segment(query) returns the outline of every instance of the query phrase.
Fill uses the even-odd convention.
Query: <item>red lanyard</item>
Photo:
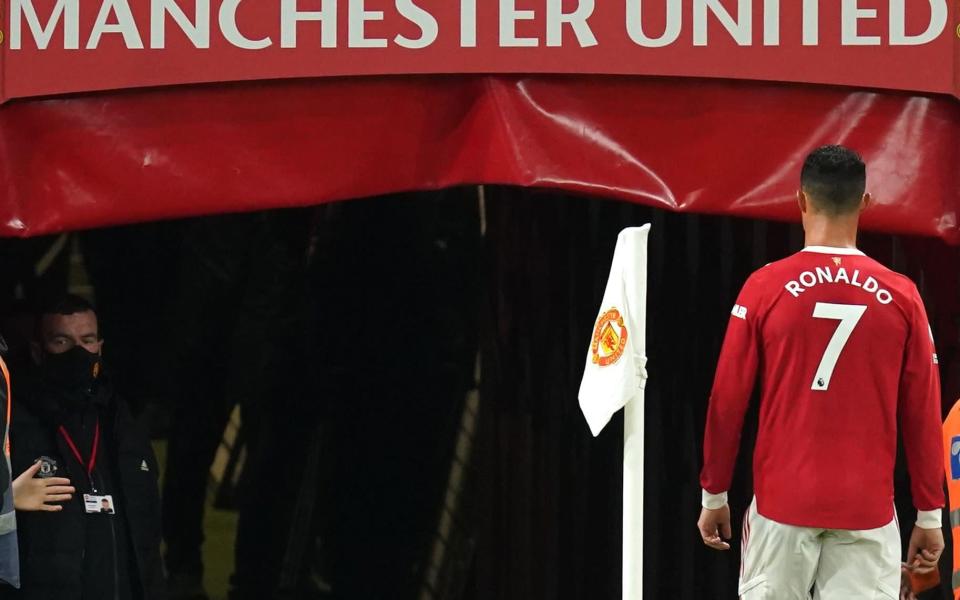
[[[85,463],[79,451],[72,438],[63,425],[59,426],[59,431],[65,440],[77,460],[81,465],[86,467],[89,480],[92,486],[93,479],[92,474],[96,463],[100,434],[100,428],[99,419],[97,419],[95,427],[94,437],[89,463]]]

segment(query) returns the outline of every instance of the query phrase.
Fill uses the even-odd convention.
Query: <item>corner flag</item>
[[[579,392],[579,404],[593,435],[598,435],[614,414],[640,393],[646,380],[645,363],[645,310],[647,241],[650,228],[649,224],[642,227],[626,228],[619,234],[601,307],[594,329]]]
[[[650,224],[641,227],[625,229],[619,234],[608,281],[586,359],[586,366],[579,392],[580,407],[594,436],[598,435],[616,411],[624,407],[623,498],[623,539],[622,600],[643,600],[644,428],[644,388],[647,377],[645,347],[647,243]]]

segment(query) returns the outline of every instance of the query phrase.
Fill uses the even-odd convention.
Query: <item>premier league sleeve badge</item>
[[[54,477],[56,476],[58,469],[57,461],[46,456],[41,456],[34,461],[34,463],[39,463],[40,467],[36,475],[37,478],[42,478],[44,479]]]

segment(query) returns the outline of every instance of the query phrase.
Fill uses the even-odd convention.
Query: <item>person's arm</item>
[[[707,415],[704,444],[704,463],[700,479],[703,490],[701,516],[698,525],[705,544],[715,549],[728,550],[730,545],[722,541],[731,537],[729,508],[726,497],[732,478],[740,441],[743,420],[753,389],[759,358],[758,320],[759,302],[752,276],[743,287],[731,315],[718,362]]]
[[[904,354],[899,393],[901,429],[911,483],[912,500],[918,511],[917,521],[911,536],[906,562],[920,573],[934,569],[944,546],[941,525],[944,502],[943,483],[940,385],[936,355],[931,332],[923,305],[918,293],[914,290],[910,319],[911,323]]]

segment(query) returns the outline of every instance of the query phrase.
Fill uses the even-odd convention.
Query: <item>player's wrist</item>
[[[942,509],[934,509],[932,510],[918,510],[917,514],[916,527],[923,529],[942,529]]]
[[[724,492],[717,494],[713,494],[704,489],[702,492],[702,507],[711,510],[716,510],[724,507],[728,502],[728,493]]]

